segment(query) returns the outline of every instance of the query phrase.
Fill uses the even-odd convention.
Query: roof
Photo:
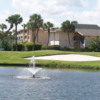
[[[86,24],[75,24],[75,28],[78,29],[100,29],[100,27],[98,25]]]
[[[87,36],[85,35],[90,35],[95,36],[96,35],[100,35],[100,27],[96,25],[86,24],[75,24],[75,32],[77,32],[82,35]]]

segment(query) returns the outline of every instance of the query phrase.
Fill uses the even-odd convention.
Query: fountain
[[[40,70],[42,69],[40,68],[36,68],[35,65],[35,57],[33,56],[30,62],[30,68],[28,70],[33,74],[33,78],[35,78],[35,74]]]
[[[50,79],[50,77],[41,76],[37,77],[36,76],[35,74],[43,68],[39,68],[35,67],[35,57],[33,56],[30,61],[29,68],[25,68],[26,71],[28,70],[28,71],[32,73],[32,77],[28,76],[13,76],[13,78],[26,79]],[[25,71],[25,75],[26,73]],[[44,70],[43,69],[43,71],[44,71]]]

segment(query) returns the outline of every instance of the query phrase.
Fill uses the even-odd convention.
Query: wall
[[[59,33],[50,33],[50,38],[49,42],[50,40],[49,45],[59,45]]]
[[[67,31],[66,33],[62,32],[59,32],[59,45],[62,47],[74,47],[74,40],[73,42],[74,33],[69,33],[70,40],[70,44],[69,45],[68,35]]]
[[[35,42],[42,43],[42,44],[46,44],[47,46],[48,36],[48,32],[46,31],[40,30],[38,34],[38,40],[37,37]],[[29,37],[28,42],[33,42],[32,34],[32,30],[29,30]]]
[[[85,36],[85,47],[88,47],[88,45],[92,38],[95,38],[97,36]]]
[[[44,44],[46,44],[47,46],[48,38],[48,32],[46,31],[40,30],[38,36],[38,42]],[[36,40],[37,42],[37,39]]]
[[[81,41],[80,42],[80,48],[85,48],[85,40],[84,43],[83,45]]]

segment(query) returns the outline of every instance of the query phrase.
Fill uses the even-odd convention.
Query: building
[[[51,30],[50,35],[49,41],[49,45],[60,45],[62,47],[74,47],[78,49],[81,48],[88,47],[88,43],[90,42],[91,38],[93,38],[97,36],[100,36],[100,27],[96,25],[82,24],[75,24],[75,32],[71,32],[69,33],[70,37],[70,45],[68,39],[68,35],[66,31],[66,33],[62,31],[60,30],[62,29]],[[18,31],[18,33],[17,38],[22,40],[24,41],[33,42],[32,37],[32,30],[25,30],[25,32],[22,30]],[[48,41],[48,34],[47,30],[40,29],[39,33],[38,34],[38,39],[37,37],[36,42],[40,43],[45,44],[47,45]]]
[[[17,35],[17,39],[22,41],[25,42],[25,41],[29,42],[33,42],[32,37],[32,30],[31,29],[27,30],[29,29],[25,29],[25,33],[24,30],[22,30],[18,31]],[[47,46],[48,36],[47,30],[40,29],[38,35],[38,37],[37,37],[35,42],[42,43],[42,44],[46,44]]]
[[[91,39],[97,36],[99,36],[100,38],[100,27],[96,25],[82,24],[75,24],[75,32],[68,33],[70,34],[70,45],[68,39],[68,34],[64,32],[61,31],[61,29],[56,29],[55,31],[51,31],[50,36],[50,45],[60,45],[62,47],[73,47],[78,48],[76,49],[88,47],[88,43],[89,43]]]

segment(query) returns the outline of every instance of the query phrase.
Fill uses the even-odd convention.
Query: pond
[[[51,69],[43,69],[39,71],[35,76],[40,78],[32,78],[32,74],[26,69],[28,68],[21,68],[15,67],[17,68],[11,67],[0,67],[0,100],[100,100],[100,72],[93,72],[83,71],[65,70],[61,70],[55,69],[57,70]]]

